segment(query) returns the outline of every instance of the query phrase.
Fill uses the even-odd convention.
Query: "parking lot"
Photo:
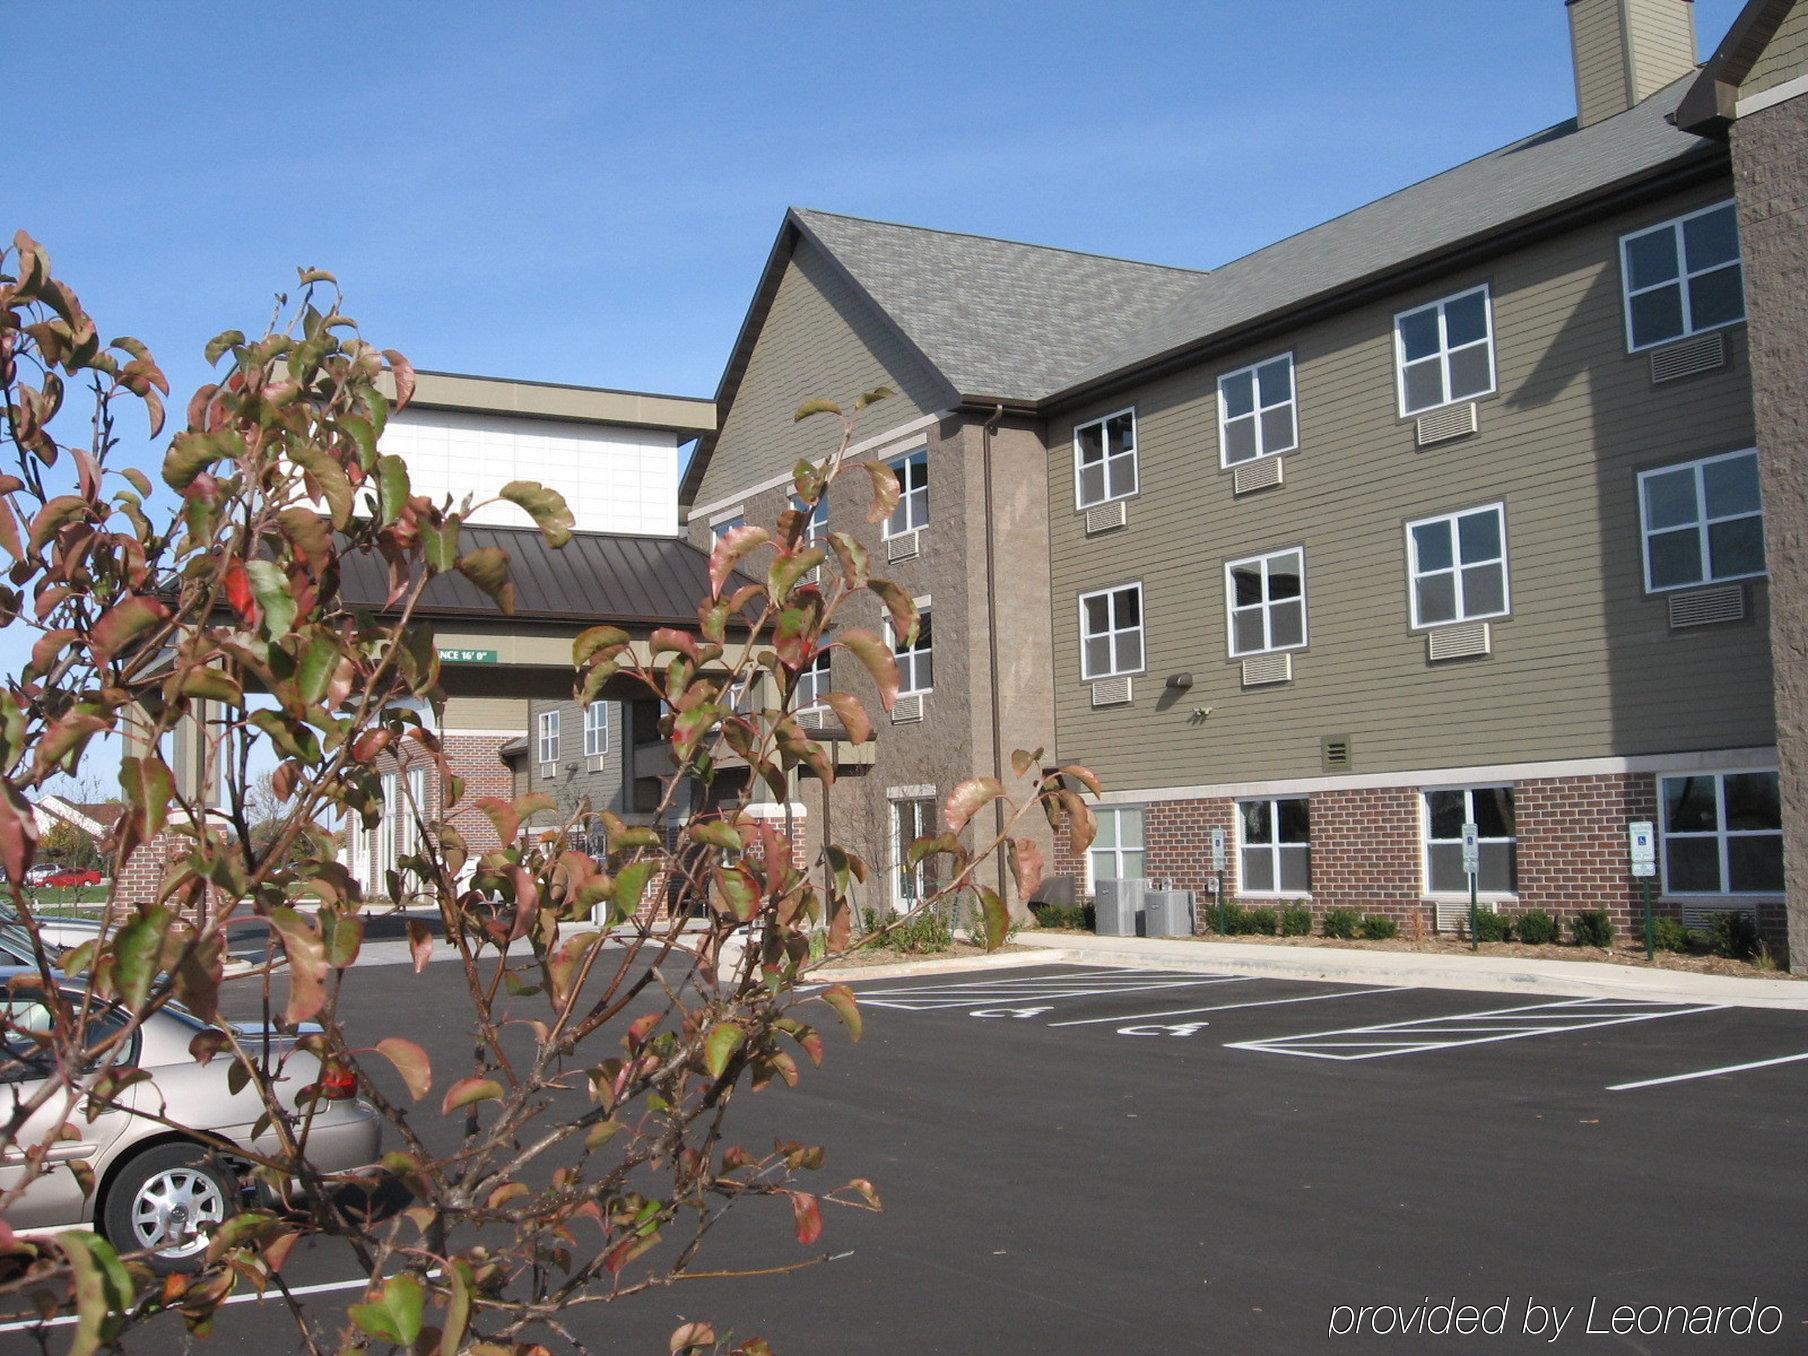
[[[831,1212],[823,1242],[840,1260],[788,1278],[702,1284],[575,1317],[593,1351],[660,1351],[679,1317],[710,1318],[722,1333],[768,1335],[780,1352],[1297,1351],[1327,1343],[1349,1350],[1417,1351],[1464,1339],[1335,1334],[1342,1307],[1498,1306],[1506,1326],[1488,1350],[1551,1350],[1547,1311],[1569,1314],[1556,1350],[1799,1350],[1808,1339],[1801,1224],[1808,1206],[1801,1147],[1808,1128],[1808,1013],[1355,986],[1094,966],[1056,965],[859,983],[868,1035],[858,1047],[833,1034],[824,1069],[739,1104],[739,1140],[782,1134],[828,1145],[824,1184],[866,1175],[886,1197],[883,1216]],[[453,966],[347,984],[353,1022],[417,1037],[446,1069],[461,1056]],[[1755,1300],[1782,1315],[1776,1335],[1684,1339],[1592,1334],[1619,1305],[1736,1306]],[[732,1216],[713,1246],[717,1266],[796,1257],[788,1217],[756,1206]],[[245,1303],[222,1315],[209,1351],[296,1350],[290,1322],[268,1305]],[[290,1284],[354,1289],[362,1279],[323,1250],[291,1259]]]

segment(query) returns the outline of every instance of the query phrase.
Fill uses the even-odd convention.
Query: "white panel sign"
[[[1226,836],[1223,827],[1216,827],[1211,830],[1212,863],[1214,871],[1222,871],[1225,867],[1225,852]]]
[[[1465,822],[1462,828],[1462,859],[1464,872],[1471,876],[1479,875],[1479,834],[1477,825],[1473,822]]]
[[[1651,821],[1633,821],[1628,826],[1631,873],[1636,878],[1656,876],[1656,858],[1655,827]]]

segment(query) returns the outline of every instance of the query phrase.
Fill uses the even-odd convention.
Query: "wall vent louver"
[[[826,707],[811,707],[797,713],[797,722],[800,727],[807,730],[821,730],[829,724],[830,710]]]
[[[1434,902],[1435,927],[1438,932],[1467,933],[1469,905],[1467,900],[1442,900]],[[1497,903],[1478,901],[1477,906],[1479,912],[1497,913]]]
[[[1416,423],[1416,442],[1420,448],[1476,433],[1478,426],[1476,402],[1470,401],[1440,409],[1419,417]]]
[[[1723,332],[1715,331],[1657,349],[1649,355],[1652,384],[1658,384],[1718,369],[1726,365],[1727,353]]]
[[[1263,457],[1235,468],[1233,493],[1238,496],[1283,484],[1284,475],[1282,458],[1277,455]]]
[[[1346,734],[1324,735],[1321,740],[1321,759],[1323,769],[1328,772],[1349,769],[1353,764],[1353,744],[1350,736]]]
[[[1741,620],[1746,616],[1745,591],[1739,584],[1671,594],[1668,599],[1669,623],[1671,630]]]
[[[1755,917],[1755,908],[1750,905],[1742,905],[1723,900],[1713,900],[1696,903],[1684,903],[1681,907],[1681,920],[1685,928],[1704,932],[1712,930],[1715,915],[1721,913],[1734,913]]]
[[[889,716],[893,724],[920,722],[924,717],[924,700],[921,692],[899,696],[896,700]]]
[[[1432,662],[1484,656],[1491,654],[1491,638],[1489,622],[1471,622],[1442,627],[1427,633],[1427,658]]]
[[[1127,523],[1127,506],[1125,501],[1119,500],[1111,503],[1097,506],[1087,510],[1085,516],[1085,532],[1089,536],[1125,527]]]
[[[1126,676],[1095,681],[1091,686],[1091,705],[1096,707],[1126,704],[1132,700],[1132,679]]]
[[[1249,687],[1290,682],[1292,678],[1292,653],[1286,652],[1247,659],[1242,662],[1242,686]]]
[[[894,563],[915,558],[920,554],[920,529],[886,539],[886,557],[888,562]]]

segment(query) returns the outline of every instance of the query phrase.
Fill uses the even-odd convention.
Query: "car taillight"
[[[323,1099],[331,1101],[354,1099],[357,1091],[357,1081],[355,1075],[349,1068],[342,1065],[334,1064],[324,1068],[319,1085],[320,1094]]]

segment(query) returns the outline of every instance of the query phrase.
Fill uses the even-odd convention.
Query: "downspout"
[[[998,613],[996,592],[995,533],[992,456],[992,439],[1004,416],[1004,405],[1000,401],[982,428],[982,465],[985,518],[985,565],[989,654],[990,719],[992,751],[992,776],[1003,783],[1002,733],[1000,714],[1001,689],[999,663]],[[1006,853],[1001,849],[996,855],[997,890],[1001,900],[1008,900]],[[1003,836],[1005,825],[1003,800],[993,801],[995,837]]]

